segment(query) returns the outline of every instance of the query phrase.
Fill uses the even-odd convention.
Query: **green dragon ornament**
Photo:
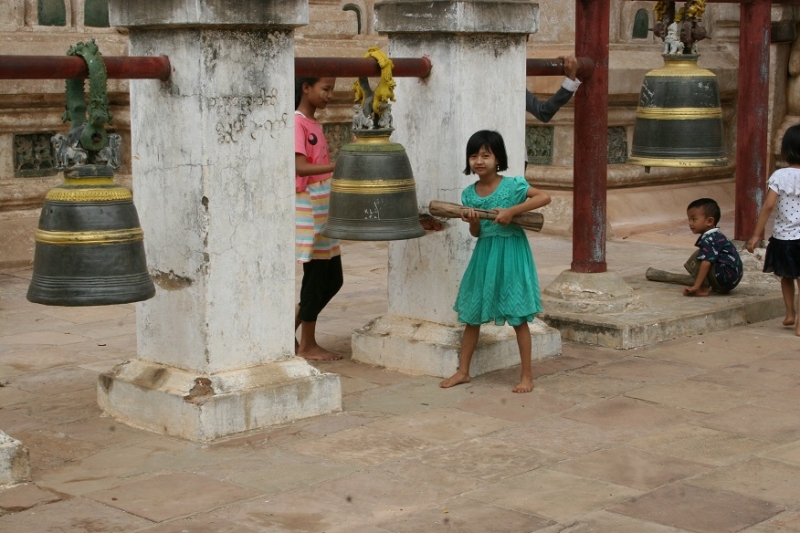
[[[106,164],[114,168],[119,168],[119,150],[120,136],[115,134],[107,134],[104,124],[110,124],[112,119],[109,109],[109,103],[107,93],[107,71],[97,45],[93,39],[89,42],[76,44],[68,50],[67,55],[80,57],[87,63],[89,74],[89,100],[87,104],[84,92],[84,79],[70,79],[66,81],[66,103],[62,121],[72,123],[68,135],[58,134],[51,139],[56,152],[57,168],[61,169],[90,164]]]

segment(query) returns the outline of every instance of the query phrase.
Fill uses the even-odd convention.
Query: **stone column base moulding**
[[[0,487],[30,481],[30,468],[29,451],[21,442],[0,431]]]
[[[542,292],[543,307],[547,313],[616,313],[624,311],[637,303],[631,288],[617,272],[588,273],[577,273],[570,270],[565,270]]]
[[[365,326],[353,332],[351,344],[353,360],[409,374],[426,375],[445,378],[451,376],[457,368],[464,325],[451,326],[395,315],[387,315],[376,318]],[[514,331],[510,326],[482,325],[479,340],[470,368],[472,377],[515,366],[520,364],[519,352]],[[532,361],[560,355],[561,351],[561,333],[536,318],[530,325],[532,341]]]
[[[341,410],[341,385],[338,375],[319,371],[298,357],[287,360],[204,376],[185,370],[137,359],[124,362],[98,377],[98,405],[108,414],[131,426],[198,442],[209,442],[222,437],[285,422],[329,413]]]

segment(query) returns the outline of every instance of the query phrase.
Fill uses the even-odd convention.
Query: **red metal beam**
[[[526,76],[564,76],[564,63],[562,58],[549,59],[531,58],[526,60]],[[587,57],[578,57],[578,70],[577,77],[582,80],[591,76],[594,71],[595,65],[591,58]]]
[[[86,62],[79,56],[38,56],[16,55],[0,55],[0,79],[75,79],[88,77],[88,68]],[[113,79],[154,79],[167,80],[171,72],[169,58],[165,56],[145,57],[126,57],[102,56],[106,66],[108,78]]]
[[[295,61],[295,77],[379,77],[381,73],[378,63],[372,58],[325,58],[297,57]],[[431,73],[432,64],[428,57],[420,58],[391,58],[394,65],[392,72],[393,77],[414,77],[425,78]]]
[[[764,199],[764,192],[767,169],[767,140],[769,107],[769,71],[771,20],[771,0],[754,0],[750,3],[743,3],[741,7],[737,104],[736,177],[735,196],[735,218],[734,239],[747,240],[751,235]]]
[[[50,56],[0,55],[0,79],[68,79],[87,78],[88,72],[85,61],[77,56]],[[375,60],[370,58],[302,58],[295,58],[295,75],[299,77],[319,76],[348,77],[376,77],[380,75],[380,68]],[[103,56],[109,79],[156,79],[165,80],[169,78],[171,70],[169,59],[165,56],[151,57],[127,57]],[[428,57],[420,58],[394,58],[393,77],[416,77],[425,78],[431,73],[432,65]],[[556,76],[565,74],[562,58],[546,59],[527,59],[526,68],[526,76]],[[578,57],[578,76],[582,79],[588,78],[594,70],[594,64],[590,58]]]
[[[576,44],[575,50],[578,57],[588,57],[594,62],[595,68],[592,76],[582,81],[582,85],[575,97],[573,187],[573,250],[571,270],[580,273],[600,273],[606,271],[606,218],[608,95],[610,0],[576,0],[575,28]]]

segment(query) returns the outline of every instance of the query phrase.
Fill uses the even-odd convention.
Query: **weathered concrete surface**
[[[319,370],[341,376],[344,411],[252,431],[237,437],[201,444],[134,429],[103,415],[96,403],[97,376],[136,354],[134,305],[79,309],[39,306],[24,300],[30,269],[0,272],[0,392],[0,428],[30,448],[32,482],[0,491],[0,532],[75,531],[158,533],[317,533],[518,532],[555,533],[786,533],[800,531],[800,366],[798,337],[777,318],[629,350],[618,350],[564,341],[561,356],[534,362],[535,388],[531,394],[512,394],[518,367],[474,377],[470,384],[442,390],[436,377],[406,375],[350,359],[352,331],[387,313],[386,280],[387,244],[344,242],[345,286],[319,318],[319,342],[346,355],[342,361],[317,364]],[[607,243],[609,266],[630,281],[653,265],[669,269],[681,265],[692,249],[694,236],[683,226],[672,231]],[[570,263],[571,243],[567,239],[530,234],[542,285],[550,284]],[[681,286],[630,282],[639,296],[657,301],[665,294],[655,288],[680,292]],[[721,305],[725,298],[706,298]]]
[[[473,2],[446,1],[442,2],[392,1],[375,4],[376,28],[389,36],[389,57],[429,57],[436,68],[424,82],[409,78],[398,78],[393,113],[395,118],[393,139],[406,147],[417,184],[417,199],[423,211],[432,199],[460,203],[460,192],[476,178],[464,175],[466,142],[477,130],[492,129],[503,135],[509,159],[508,175],[522,175],[524,166],[523,152],[524,104],[526,35],[537,30],[538,5],[526,2],[479,1]],[[418,239],[389,243],[388,315],[358,331],[353,338],[353,359],[416,374],[447,376],[453,374],[462,327],[458,325],[452,301],[475,244],[466,225],[457,221]],[[517,365],[519,360],[515,336],[509,327],[492,332],[486,327],[485,341],[479,347],[475,373]],[[542,346],[539,356],[559,354],[557,333],[541,325],[533,330],[534,344]],[[497,85],[485,82],[488,64],[493,78],[504,81],[503,98],[497,98]],[[437,127],[431,127],[431,110],[436,110]]]
[[[97,385],[98,404],[109,414],[133,426],[202,442],[243,431],[341,409],[341,388],[336,375],[322,373],[294,355],[293,314],[294,303],[294,189],[288,177],[294,173],[294,138],[292,112],[294,101],[294,27],[308,21],[307,4],[301,1],[196,2],[188,0],[148,3],[112,0],[112,24],[129,27],[131,55],[167,54],[174,68],[169,81],[141,80],[131,81],[131,113],[134,186],[150,272],[157,286],[156,297],[137,305],[137,356],[102,374]]]
[[[206,0],[202,2],[191,0],[174,0],[167,2],[142,2],[135,0],[114,0],[113,5],[109,12],[111,26],[117,26],[139,28],[156,28],[206,26],[234,27],[247,26],[251,27],[294,28],[308,23],[308,2],[304,0],[284,0],[276,1],[250,0]]]
[[[338,375],[319,371],[298,357],[285,361],[226,372],[217,372],[197,377],[197,373],[140,360],[127,361],[100,375],[97,389],[99,406],[104,412],[132,426],[172,436],[200,442],[207,442],[226,436],[293,420],[341,410],[341,386]]]
[[[421,374],[430,376],[449,377],[457,370],[463,326],[447,327],[439,324],[392,315],[386,315],[378,318],[354,332],[352,340],[353,360],[409,374]],[[481,328],[479,341],[471,368],[471,375],[475,376],[518,365],[520,360],[516,337],[512,328],[484,324]],[[530,326],[532,342],[532,360],[536,361],[561,354],[561,339],[559,331],[536,319]]]
[[[617,277],[625,284],[608,290],[602,283],[602,274],[594,284],[591,277],[597,274],[578,274],[565,271],[544,291],[543,298],[545,311],[540,318],[559,331],[565,340],[620,349],[631,349],[647,346],[682,337],[691,336],[784,316],[784,306],[777,277],[762,272],[764,249],[757,249],[754,255],[742,249],[743,243],[735,242],[745,266],[743,281],[727,295],[712,294],[707,297],[686,297],[682,295],[683,286],[646,280],[642,270],[605,273]],[[683,264],[678,257],[671,257],[667,262],[662,255],[653,255],[651,265],[663,270],[685,274]],[[665,243],[671,241],[671,230],[649,234],[648,239],[661,239]],[[689,244],[694,237],[686,229],[686,235],[679,237]],[[616,297],[613,289],[627,287],[628,291],[622,291]],[[581,289],[586,291],[585,301],[581,299]],[[693,250],[687,246],[686,259]],[[723,225],[727,232],[730,221]]]
[[[29,451],[21,442],[0,431],[0,486],[16,484],[30,480],[30,468]]]
[[[587,274],[565,270],[550,284],[542,292],[543,307],[550,313],[564,312],[585,314],[603,314],[623,311],[634,303],[633,291],[617,272],[607,272]]]
[[[728,296],[711,295],[707,298],[688,299],[680,293],[681,288],[673,285],[629,279],[632,290],[636,295],[647,284],[659,285],[660,288],[649,287],[647,292],[649,301],[641,298],[622,312],[602,311],[602,305],[597,305],[592,313],[569,312],[554,310],[545,312],[541,317],[547,324],[559,330],[563,339],[582,343],[621,349],[629,349],[647,346],[670,340],[767,320],[784,315],[783,302],[774,285],[767,287],[742,284]]]

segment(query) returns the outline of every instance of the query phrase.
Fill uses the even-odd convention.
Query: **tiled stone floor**
[[[134,305],[99,308],[50,308],[25,301],[30,270],[0,271],[0,428],[30,448],[32,482],[0,490],[0,533],[96,532],[209,533],[565,532],[574,533],[787,533],[800,531],[800,340],[777,319],[625,351],[564,342],[562,356],[535,363],[536,389],[529,395],[511,394],[517,368],[477,377],[470,384],[443,391],[436,378],[398,374],[345,359],[319,367],[342,375],[344,411],[202,445],[135,430],[102,415],[96,404],[96,374],[136,354]],[[386,311],[386,245],[382,243],[345,243],[346,285],[320,319],[320,342],[349,356],[350,332]],[[656,257],[664,269],[680,268],[695,239],[686,229],[608,243],[609,268],[640,277]],[[569,266],[571,246],[568,240],[536,234],[532,243],[543,287]]]

